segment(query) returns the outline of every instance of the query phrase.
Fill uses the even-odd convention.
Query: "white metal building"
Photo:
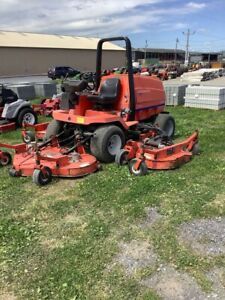
[[[0,76],[15,75],[21,75],[42,74],[47,73],[49,67],[54,66],[70,66],[85,71],[89,70],[94,71],[95,69],[97,44],[99,40],[98,38],[91,38],[71,36],[58,35],[40,34],[32,33],[0,31]],[[125,53],[124,49],[112,43],[104,43],[103,68],[110,68],[124,66],[125,64]]]

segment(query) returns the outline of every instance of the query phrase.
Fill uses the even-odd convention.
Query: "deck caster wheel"
[[[15,168],[10,168],[9,171],[9,175],[12,177],[19,177],[20,176],[20,172],[14,169]]]
[[[141,162],[138,170],[137,171],[134,167],[137,161],[137,159],[133,159],[129,161],[128,165],[130,173],[136,176],[143,176],[147,174],[148,170],[146,163],[143,161]]]
[[[1,154],[0,161],[0,165],[5,166],[9,165],[11,163],[12,159],[11,155],[9,154],[11,153],[6,152],[2,152]]]
[[[196,143],[195,143],[193,147],[191,152],[192,152],[193,155],[199,155],[200,153],[200,146],[198,142]]]
[[[26,131],[23,137],[23,141],[27,144],[31,143],[31,142],[35,141],[35,133],[32,131]]]
[[[52,172],[50,168],[48,167],[44,167],[41,169],[36,169],[34,170],[32,178],[34,183],[40,186],[46,185],[52,181]]]
[[[115,163],[119,166],[122,166],[127,164],[128,162],[128,157],[127,159],[128,153],[128,151],[123,149],[121,149],[116,155],[115,159]]]

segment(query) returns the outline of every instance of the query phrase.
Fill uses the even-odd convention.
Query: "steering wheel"
[[[79,79],[82,80],[86,81],[88,83],[87,88],[88,91],[91,91],[95,89],[95,73],[91,72],[83,72],[85,73],[80,73]]]

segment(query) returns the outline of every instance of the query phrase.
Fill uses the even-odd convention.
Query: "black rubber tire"
[[[26,108],[23,108],[19,111],[16,122],[19,127],[22,127],[24,120],[24,116],[28,113],[32,114],[34,118],[34,122],[31,124],[29,125],[35,125],[37,122],[37,115],[32,108],[28,107],[24,107]]]
[[[61,132],[62,130],[63,123],[59,121],[53,119],[49,124],[47,128],[46,132],[43,139],[45,141],[55,136]]]
[[[13,168],[10,168],[9,171],[9,175],[12,177],[16,177],[20,176],[20,173]]]
[[[32,177],[34,183],[40,186],[43,186],[49,184],[52,180],[52,172],[50,168],[48,167],[43,167],[43,169],[45,169],[46,174],[44,174],[42,170],[36,169],[34,171]]]
[[[116,155],[115,159],[115,163],[119,166],[122,166],[127,164],[128,162],[127,158],[128,152],[127,150],[123,149],[121,149]]]
[[[156,125],[165,132],[168,136],[168,137],[172,138],[174,136],[175,130],[175,121],[173,117],[169,114],[165,113],[162,113],[158,115],[155,120],[154,125]]]
[[[143,160],[143,163],[142,161],[138,170],[134,170],[133,165],[134,167],[134,165],[137,161],[136,157],[135,159],[130,160],[128,164],[129,170],[132,175],[139,176],[143,176],[147,174],[148,173],[148,169],[147,166]]]
[[[193,155],[199,155],[201,150],[200,151],[200,146],[198,142],[195,144],[194,145],[191,152],[192,152]]]
[[[3,167],[8,165],[12,162],[12,158],[9,152],[2,152],[0,160],[0,165],[4,166]]]
[[[35,141],[36,137],[35,138],[35,133],[32,131],[26,131],[24,137],[23,135],[23,139],[24,143],[28,144],[34,141]]]
[[[108,151],[109,144],[110,140],[113,136],[118,136],[120,139],[121,143],[120,148],[117,152],[122,148],[124,147],[125,143],[125,135],[122,129],[117,126],[113,125],[110,125],[106,126],[102,126],[95,130],[94,135],[91,139],[90,146],[91,153],[96,157],[99,161],[107,163],[115,161],[115,157],[117,153],[113,154]]]

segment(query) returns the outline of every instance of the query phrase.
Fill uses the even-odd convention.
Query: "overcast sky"
[[[190,38],[191,50],[220,50],[225,49],[225,0],[195,0],[191,1],[177,0],[77,0],[0,0],[0,30],[5,30],[59,34],[102,37],[120,35],[127,35],[131,38],[133,46],[138,47],[144,47],[147,39],[148,47],[170,48],[174,48],[176,38],[179,37],[179,48],[183,49],[185,46],[185,36],[181,33],[189,28],[197,32]]]

